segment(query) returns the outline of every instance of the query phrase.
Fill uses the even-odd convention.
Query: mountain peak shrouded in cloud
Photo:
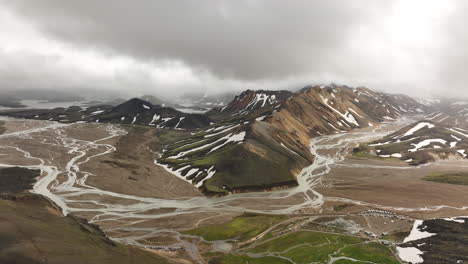
[[[163,94],[167,97],[176,97],[188,92],[217,93],[250,89],[294,89],[308,84],[337,82],[355,86],[367,86],[375,89],[424,96],[435,94],[465,96],[467,77],[462,70],[468,61],[468,54],[465,50],[468,36],[461,25],[465,24],[464,12],[468,5],[462,1],[426,1],[420,0],[379,2],[370,0],[348,1],[197,1],[190,0],[178,1],[61,1],[57,0],[13,1],[0,0],[0,80],[0,89],[29,89],[84,90],[88,93],[112,91],[120,96],[135,96],[139,94]]]

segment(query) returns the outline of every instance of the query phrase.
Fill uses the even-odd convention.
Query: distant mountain
[[[169,107],[164,107],[157,105],[153,105],[146,101],[136,98],[127,101],[114,107],[109,105],[102,105],[83,108],[79,107],[59,108],[48,110],[37,110],[37,109],[17,111],[12,111],[1,113],[4,115],[23,118],[57,121],[67,123],[80,121],[85,122],[114,123],[123,124],[131,124],[153,126],[160,128],[193,129],[209,126],[211,122],[209,118],[203,115],[195,114],[186,114]]]
[[[145,101],[146,101],[154,105],[157,105],[165,107],[175,107],[175,105],[174,104],[163,100],[159,98],[152,95],[145,95],[138,98]]]
[[[196,93],[187,93],[175,99],[174,102],[179,105],[183,107],[189,107],[202,108],[208,110],[217,107],[221,107],[232,101],[236,94],[231,92],[206,94],[200,93],[194,92]]]
[[[362,128],[376,125],[381,122],[394,120],[405,114],[423,114],[428,108],[408,96],[377,93],[365,88],[353,88],[345,86],[330,85],[307,87],[295,93],[284,91],[245,91],[224,107],[215,109],[206,114],[221,121],[180,142],[167,145],[159,162],[179,177],[194,184],[206,193],[214,195],[242,191],[284,187],[297,184],[295,178],[302,168],[314,161],[309,149],[310,138],[321,135],[345,132],[355,128]]]
[[[137,98],[133,98],[126,102],[92,117],[88,120],[92,122],[111,123],[133,124],[154,126],[160,128],[192,129],[203,127],[210,125],[210,121],[208,117],[198,114],[187,114],[169,107],[163,107],[159,105],[154,105],[146,101]]]
[[[400,130],[377,141],[368,144],[366,150],[381,158],[397,158],[405,161],[413,165],[417,165],[441,159],[459,159],[466,158],[468,153],[468,130],[457,127],[447,127],[442,124],[428,120],[424,120],[410,125]]]

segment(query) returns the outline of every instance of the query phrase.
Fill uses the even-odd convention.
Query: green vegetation
[[[423,180],[436,182],[440,183],[444,183],[460,185],[468,185],[468,172],[455,172],[453,173],[433,173],[429,175],[424,177]]]
[[[212,264],[290,264],[290,262],[286,260],[280,258],[274,257],[263,257],[255,258],[241,255],[237,255],[228,254],[224,255],[220,255],[211,259],[209,263]]]
[[[1,121],[0,122],[0,135],[4,133],[6,130],[6,128],[4,126],[5,122]]]
[[[235,144],[225,147],[213,152],[209,152],[213,146],[197,150],[187,155],[188,159],[174,159],[166,158],[181,151],[198,147],[214,141],[218,138],[214,137],[208,141],[200,143],[200,139],[186,139],[173,145],[168,146],[168,149],[162,158],[158,160],[160,163],[167,164],[174,169],[178,169],[190,165],[187,171],[193,168],[209,169],[211,166],[215,166],[216,174],[204,183],[204,192],[211,194],[227,194],[229,191],[243,189],[249,190],[264,189],[277,186],[292,186],[297,184],[295,179],[289,168],[291,167],[294,160],[270,149],[264,145],[257,145],[265,155],[261,155],[245,148],[243,145]]]
[[[185,139],[190,138],[190,134],[186,131],[182,130],[164,129],[159,129],[157,130],[156,131],[156,135],[161,144],[163,144],[163,145],[181,141]]]
[[[205,186],[208,192],[218,190],[220,186],[225,186],[229,189],[250,189],[248,190],[263,189],[275,186],[293,185],[297,184],[293,175],[289,169],[293,161],[277,152],[266,149],[268,156],[261,156],[253,152],[246,149],[241,145],[236,145],[225,152],[221,152],[217,158],[216,165],[217,173],[206,182]]]
[[[339,255],[361,260],[365,261],[369,261],[384,264],[398,264],[399,262],[395,260],[391,251],[386,247],[377,243],[372,242],[356,245],[348,246],[344,248],[340,251]]]
[[[337,205],[333,207],[334,211],[341,211],[346,209],[350,207],[351,207],[355,206],[351,204],[339,204],[341,205]]]
[[[288,218],[284,216],[275,216],[265,215],[247,214],[247,213],[235,218],[229,222],[224,224],[212,225],[198,228],[186,231],[183,233],[203,237],[205,240],[210,241],[235,239],[242,241],[247,240],[258,235],[266,230],[270,227]]]
[[[371,261],[386,264],[398,263],[393,257],[391,251],[384,246],[376,243],[368,243],[363,239],[358,237],[336,234],[307,231],[297,231],[260,244],[250,251],[254,253],[261,254],[269,253],[288,258],[299,264],[316,263],[328,263],[330,256],[337,257],[346,257],[364,261]]]
[[[360,144],[359,147],[353,149],[352,154],[352,156],[360,158],[371,159],[381,160],[384,161],[400,161],[400,159],[392,157],[387,158],[379,157],[379,156],[375,154],[375,148],[371,147],[366,144]],[[399,150],[395,149],[394,152],[390,152],[393,153],[398,153],[402,150]],[[393,144],[388,144],[391,145]]]

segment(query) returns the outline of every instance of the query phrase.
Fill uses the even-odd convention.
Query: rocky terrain
[[[29,264],[34,263],[146,263],[162,264],[171,262],[161,257],[134,247],[128,247],[110,240],[101,230],[98,226],[90,224],[84,219],[71,216],[64,217],[57,205],[40,195],[29,193],[35,178],[39,175],[40,171],[16,167],[0,169],[0,259],[1,263]]]

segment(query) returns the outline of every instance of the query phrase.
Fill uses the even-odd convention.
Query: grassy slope
[[[215,191],[221,186],[225,186],[230,189],[261,189],[281,185],[291,185],[295,184],[295,179],[289,169],[291,161],[278,153],[269,150],[269,159],[264,158],[257,154],[247,150],[241,145],[235,145],[222,155],[219,156],[216,162],[216,167],[220,172],[206,182],[207,191]]]
[[[4,133],[6,130],[4,126],[5,122],[1,121],[0,122],[0,135]]]
[[[357,148],[353,149],[352,153],[352,156],[360,158],[371,159],[386,161],[400,161],[399,159],[391,157],[390,158],[386,158],[380,157],[375,154],[375,148],[373,147],[368,146],[368,144],[363,144],[365,143],[361,144]]]
[[[0,263],[32,264],[37,263],[67,263],[71,264],[86,263],[107,263],[111,264],[146,263],[162,264],[167,263],[164,259],[145,251],[115,243],[105,238],[100,230],[80,220],[70,217],[62,217],[56,214],[49,203],[40,196],[28,194],[15,195],[17,201],[7,200],[0,200]]]
[[[265,215],[245,214],[235,218],[231,221],[227,223],[197,228],[184,232],[187,234],[199,236],[203,237],[206,241],[224,240],[235,239],[243,241],[256,236],[266,230],[271,226],[280,222],[287,218],[284,216],[271,216]]]
[[[167,157],[175,155],[180,152],[206,145],[225,135],[224,134],[207,139],[203,137],[204,133],[186,137],[174,134],[166,131],[161,134],[163,144],[173,141],[177,143],[168,144],[163,158],[159,159],[159,162],[170,165],[174,169],[178,169],[189,165],[194,168],[201,168],[208,169],[214,165],[217,173],[210,179],[206,181],[203,188],[206,193],[215,194],[226,194],[230,191],[245,190],[259,190],[271,187],[289,185],[295,185],[296,183],[294,176],[290,170],[293,160],[272,149],[268,146],[257,141],[251,140],[249,142],[268,154],[262,156],[247,149],[244,144],[232,144],[217,151],[209,152],[215,146],[210,146],[190,153],[183,159],[172,159]],[[185,172],[190,171],[189,167]]]
[[[258,246],[251,251],[255,253],[271,253],[291,259],[298,264],[317,263],[327,263],[330,255],[337,257],[346,257],[366,261],[371,261],[379,263],[387,263],[389,264],[398,263],[393,257],[391,251],[384,246],[376,243],[368,242],[363,239],[351,236],[318,232],[304,231],[300,231],[288,234],[269,241]]]
[[[424,177],[423,179],[427,181],[431,181],[440,183],[444,183],[462,185],[468,185],[468,173],[464,172],[456,172],[454,173],[433,173],[429,175]]]
[[[264,238],[256,241],[256,245],[252,248],[240,249],[242,253],[233,254],[207,253],[205,257],[210,259],[209,263],[216,264],[248,264],[276,264],[291,263],[284,258],[290,259],[298,264],[319,263],[328,263],[330,256],[352,258],[363,261],[354,263],[367,263],[372,262],[384,264],[398,264],[390,249],[380,244],[358,237],[335,233],[312,231],[295,231],[274,237],[267,234]],[[224,240],[232,240],[245,241],[263,232],[274,225],[279,224],[276,229],[285,224],[290,226],[290,222],[280,223],[288,218],[284,216],[272,216],[264,215],[244,214],[224,224],[213,225],[186,231],[186,234],[201,236],[207,241]],[[349,263],[349,260],[342,259],[334,263]],[[257,254],[256,257],[249,257],[247,253]]]
[[[212,257],[209,263],[212,264],[290,264],[290,262],[286,260],[275,257],[266,257],[254,258],[246,256],[239,255],[225,254],[227,255],[218,254],[217,255]]]

